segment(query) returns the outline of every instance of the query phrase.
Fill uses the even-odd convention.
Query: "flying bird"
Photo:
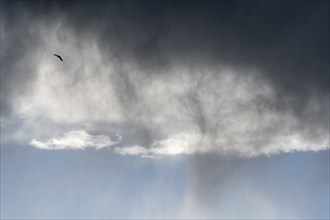
[[[63,62],[63,60],[61,56],[56,54],[52,54],[57,57]]]

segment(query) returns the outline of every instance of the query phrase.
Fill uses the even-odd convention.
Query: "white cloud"
[[[40,149],[52,150],[73,149],[83,149],[87,147],[93,147],[97,149],[99,149],[111,146],[119,142],[116,142],[112,141],[110,137],[105,135],[91,135],[86,132],[87,131],[81,130],[74,130],[76,131],[71,131],[64,134],[62,137],[50,139],[46,141],[39,141],[35,139],[34,139],[30,141],[30,145]]]
[[[137,155],[147,157],[173,155],[192,154],[197,152],[196,144],[200,138],[200,134],[196,133],[183,133],[174,136],[167,139],[155,141],[149,149],[145,147],[136,145],[132,146],[120,147],[116,147],[115,150],[116,153],[122,155]]]
[[[283,152],[287,153],[297,151],[317,151],[327,149],[329,148],[328,143],[326,140],[318,142],[309,142],[302,137],[300,137],[295,134],[277,138],[264,145],[256,151],[255,146],[242,143],[238,144],[234,144],[230,137],[226,139],[224,136],[221,145],[215,146],[210,143],[208,138],[197,132],[191,132],[189,133],[184,133],[172,136],[166,139],[154,141],[150,147],[146,147],[137,145],[120,147],[115,147],[115,153],[125,156],[126,155],[133,155],[145,157],[170,156],[177,155],[188,155],[198,153],[219,153],[223,155],[235,155],[243,157],[253,157],[261,155],[270,155]],[[237,141],[242,141],[238,136]],[[211,142],[217,144],[216,142]]]
[[[144,147],[136,145],[135,146],[131,146],[122,148],[117,147],[116,146],[115,151],[117,154],[126,155],[147,155],[148,153],[148,149]]]

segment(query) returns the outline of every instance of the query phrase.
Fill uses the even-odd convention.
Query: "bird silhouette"
[[[63,62],[64,62],[61,56],[56,54],[52,54],[57,57]]]

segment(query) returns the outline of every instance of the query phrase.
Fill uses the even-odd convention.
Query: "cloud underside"
[[[76,28],[74,22],[69,22],[66,15],[51,22],[30,17],[29,26],[24,26],[24,21],[18,22],[27,33],[32,32],[28,27],[33,26],[33,36],[30,47],[26,44],[26,51],[34,51],[1,71],[7,84],[2,86],[7,98],[2,98],[22,125],[17,133],[13,132],[12,136],[22,138],[37,148],[56,150],[60,149],[109,148],[121,155],[132,155],[147,156],[207,153],[232,154],[247,157],[285,152],[329,149],[329,92],[322,87],[315,86],[314,78],[309,82],[301,79],[293,68],[284,68],[290,64],[275,65],[268,60],[263,60],[262,51],[260,57],[252,58],[243,44],[236,44],[235,39],[247,43],[238,37],[241,32],[235,29],[223,28],[229,33],[219,40],[219,44],[232,46],[232,51],[224,46],[219,54],[220,59],[214,62],[217,53],[206,43],[215,39],[196,35],[187,44],[177,45],[177,40],[182,40],[180,24],[169,24],[174,31],[157,37],[156,43],[149,39],[151,30],[132,32],[132,26],[121,24],[127,28],[121,33],[128,38],[119,38],[116,32],[107,32],[105,27],[106,39],[102,31],[88,32]],[[286,49],[296,34],[292,33],[293,37],[283,35],[284,42],[274,40],[274,46],[268,49],[274,52],[275,60],[284,59],[278,51],[291,51]],[[14,40],[8,37],[10,33],[16,33],[13,25],[9,27],[4,24],[1,38],[4,43],[1,57],[12,50]],[[6,116],[1,116],[1,127],[4,131],[12,124]],[[317,76],[322,69],[309,68],[310,74]],[[63,57],[64,63],[54,58],[51,53],[59,53]],[[117,132],[122,139],[113,142],[110,136]],[[285,82],[286,78],[297,80],[295,85]],[[82,123],[89,123],[89,128],[80,129]],[[189,26],[183,36],[187,36],[193,28]],[[187,54],[172,48],[181,47]],[[6,89],[11,85],[18,89]],[[54,133],[53,127],[61,128]],[[303,68],[299,66],[297,71],[301,72]],[[244,64],[243,59],[251,61]],[[234,54],[240,54],[236,60]],[[66,130],[69,124],[71,131]],[[228,38],[232,34],[237,37]],[[147,42],[155,43],[148,46]],[[150,24],[152,30],[156,29]]]
[[[327,149],[326,142],[323,143],[324,145],[320,147],[314,147],[313,143],[308,143],[301,138],[293,136],[282,137],[268,145],[264,145],[263,148],[258,151],[253,148],[255,146],[248,146],[243,144],[232,146],[210,146],[199,133],[187,133],[175,135],[163,140],[157,140],[153,142],[151,146],[147,147],[137,145],[131,146],[111,147],[120,144],[121,137],[117,138],[119,140],[113,141],[108,135],[92,135],[82,130],[77,130],[68,132],[61,136],[43,141],[39,141],[35,139],[31,140],[29,144],[39,149],[46,150],[58,150],[71,149],[76,150],[88,148],[93,148],[97,149],[107,148],[112,149],[114,153],[122,155],[133,155],[145,157],[170,156],[179,155],[189,155],[199,153],[218,153],[224,155],[234,155],[242,157],[252,157],[262,155],[269,155],[282,152],[305,151],[315,151]]]

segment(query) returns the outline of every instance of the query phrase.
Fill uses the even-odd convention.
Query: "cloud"
[[[7,123],[2,133],[17,137],[27,136],[26,140],[36,139],[33,144],[40,146],[56,145],[51,142],[36,141],[48,137],[55,137],[69,129],[78,130],[83,122],[98,128],[98,132],[103,133],[107,128],[123,137],[115,152],[120,154],[151,155],[166,155],[203,153],[232,154],[248,157],[286,152],[329,149],[329,120],[328,21],[327,2],[290,4],[273,3],[233,4],[216,3],[200,4],[171,3],[153,4],[108,2],[101,8],[86,2],[75,3],[68,5],[55,2],[52,8],[40,3],[25,7],[25,2],[5,3],[6,10],[1,21],[3,30],[1,36],[2,47],[1,62],[7,64],[1,67],[1,117]],[[54,58],[53,53],[59,53],[64,59],[63,63]],[[48,128],[40,131],[40,126]]]
[[[117,147],[115,149],[115,153],[122,155],[137,155],[145,157],[163,156],[176,155],[187,155],[192,154],[198,152],[195,146],[198,141],[200,134],[196,133],[186,133],[182,134],[179,134],[169,138],[169,139],[155,141],[149,149],[145,147],[136,145],[135,146]]]
[[[32,139],[29,144],[37,148],[47,150],[52,150],[75,149],[84,149],[88,147],[92,147],[98,149],[99,149],[111,146],[116,144],[120,141],[113,142],[110,137],[105,135],[91,135],[86,132],[87,131],[81,130],[75,130],[77,131],[72,131],[65,133],[62,137],[50,139],[46,141],[39,141],[35,139]]]

